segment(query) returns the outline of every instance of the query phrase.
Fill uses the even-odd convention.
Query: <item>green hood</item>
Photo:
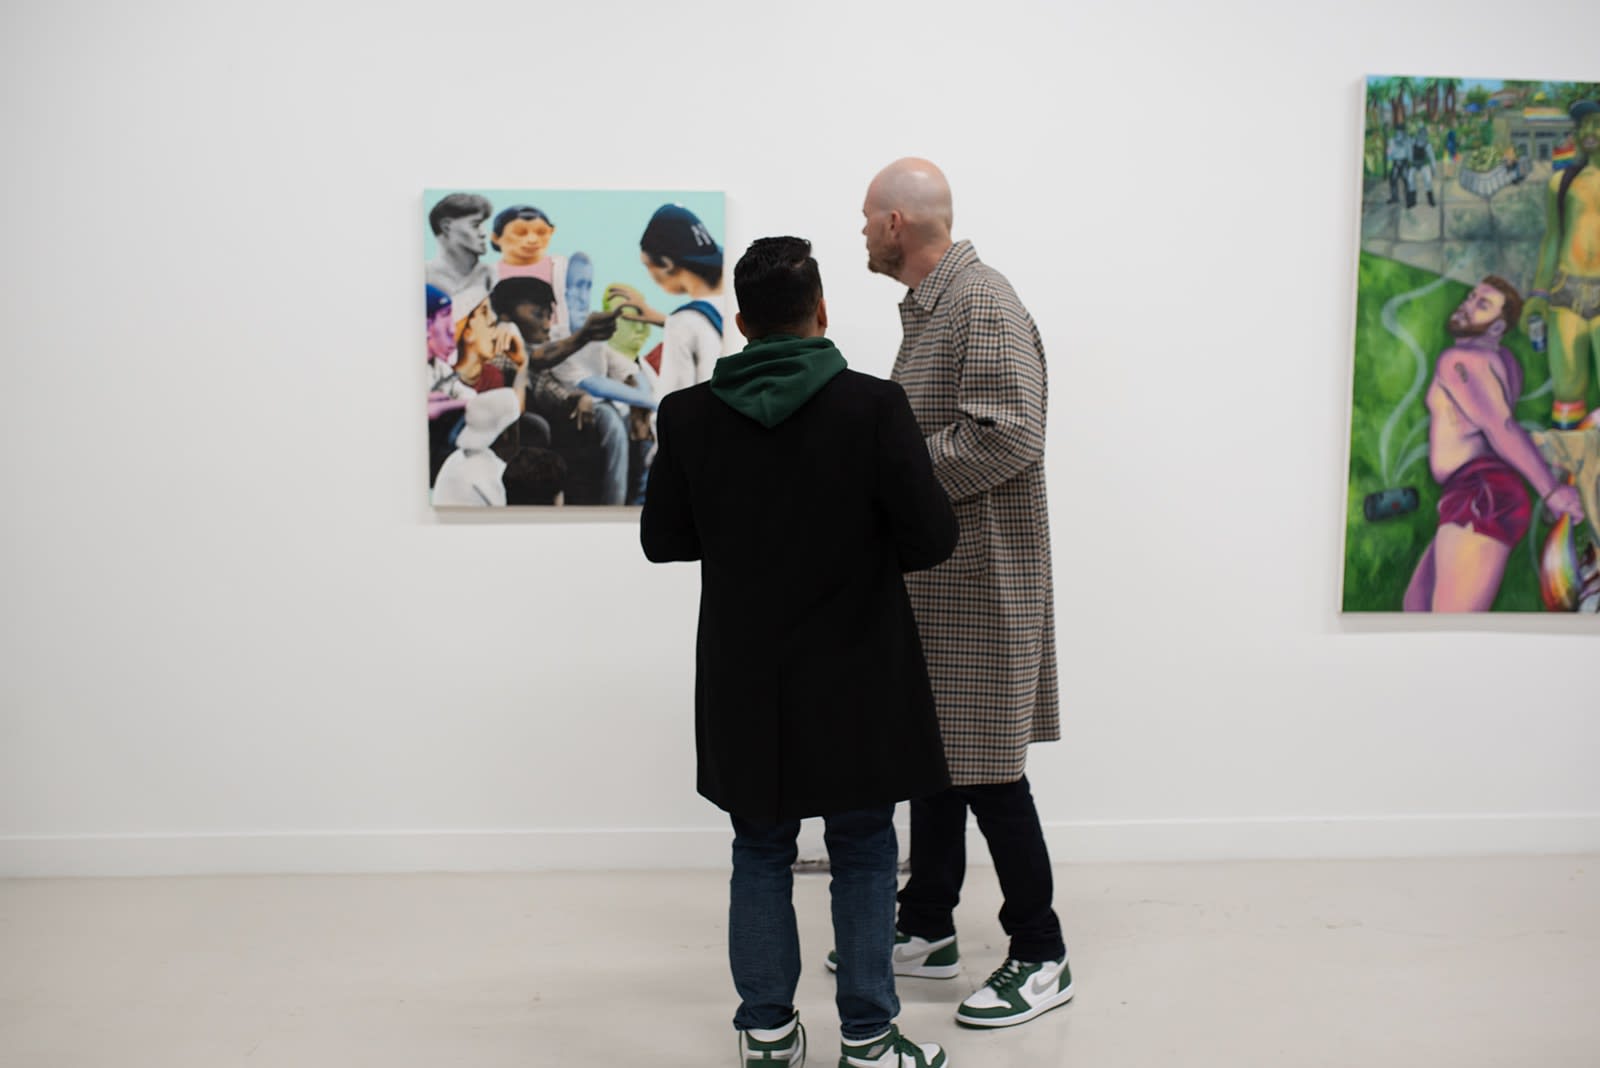
[[[824,337],[801,338],[789,335],[773,335],[750,343],[742,352],[722,358],[715,363],[711,380],[711,392],[731,407],[768,428],[776,426],[795,412],[847,366],[843,356],[832,342]]]

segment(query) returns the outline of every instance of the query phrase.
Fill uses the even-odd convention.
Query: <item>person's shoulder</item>
[[[1504,360],[1500,351],[1465,345],[1452,345],[1445,348],[1441,353],[1438,361],[1440,369],[1455,368],[1454,372],[1458,380],[1482,370],[1503,368]]]
[[[952,282],[952,292],[959,300],[976,301],[989,299],[1016,300],[1015,290],[1007,277],[1001,272],[983,261],[979,260],[967,265]]]
[[[957,314],[968,315],[978,312],[1028,318],[1028,313],[1008,278],[999,271],[979,261],[968,267],[955,280],[951,288],[952,307]]]
[[[832,381],[829,388],[841,394],[867,397],[875,399],[892,398],[905,395],[902,387],[893,381],[870,374],[847,368],[839,373]]]
[[[862,372],[847,369],[835,377],[825,389],[831,410],[840,418],[859,419],[869,423],[875,423],[887,418],[896,407],[909,407],[909,401],[902,386],[894,381]]]
[[[710,381],[699,383],[674,390],[662,397],[658,405],[658,418],[667,417],[676,412],[692,410],[703,405],[708,401],[714,399]]]

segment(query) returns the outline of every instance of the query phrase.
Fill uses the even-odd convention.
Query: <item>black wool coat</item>
[[[787,419],[770,429],[729,407],[705,383],[667,395],[658,410],[658,445],[642,515],[640,539],[648,559],[702,562],[695,698],[699,793],[723,809],[747,819],[788,820],[885,804],[940,791],[949,780],[923,652],[901,573],[934,566],[949,557],[958,539],[955,519],[903,390],[893,383],[847,370],[837,375]]]

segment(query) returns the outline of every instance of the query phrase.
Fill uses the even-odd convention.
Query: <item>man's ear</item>
[[[735,317],[735,324],[741,335],[748,339],[750,338],[750,332],[747,327],[744,319],[742,313],[736,312]]]
[[[1507,332],[1509,328],[1506,321],[1503,317],[1498,319],[1486,330],[1486,334],[1498,342]]]
[[[819,330],[819,336],[825,335],[828,324],[828,320],[827,307],[825,298],[820,298],[817,310],[817,322]]]

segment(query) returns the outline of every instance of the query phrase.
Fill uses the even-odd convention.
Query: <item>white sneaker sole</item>
[[[1001,1018],[974,1017],[966,1016],[959,1007],[954,1017],[957,1023],[963,1026],[977,1028],[1000,1028],[1019,1025],[1029,1021],[1052,1009],[1068,1003],[1073,998],[1073,988],[1070,984],[1066,989],[1059,992],[1049,1000],[1033,1007],[1025,1012]]]
[[[933,966],[925,965],[895,964],[893,970],[894,976],[933,979],[950,979],[961,975],[961,966],[959,962],[953,964]],[[831,972],[837,972],[837,964],[830,958],[825,958],[825,967]]]

